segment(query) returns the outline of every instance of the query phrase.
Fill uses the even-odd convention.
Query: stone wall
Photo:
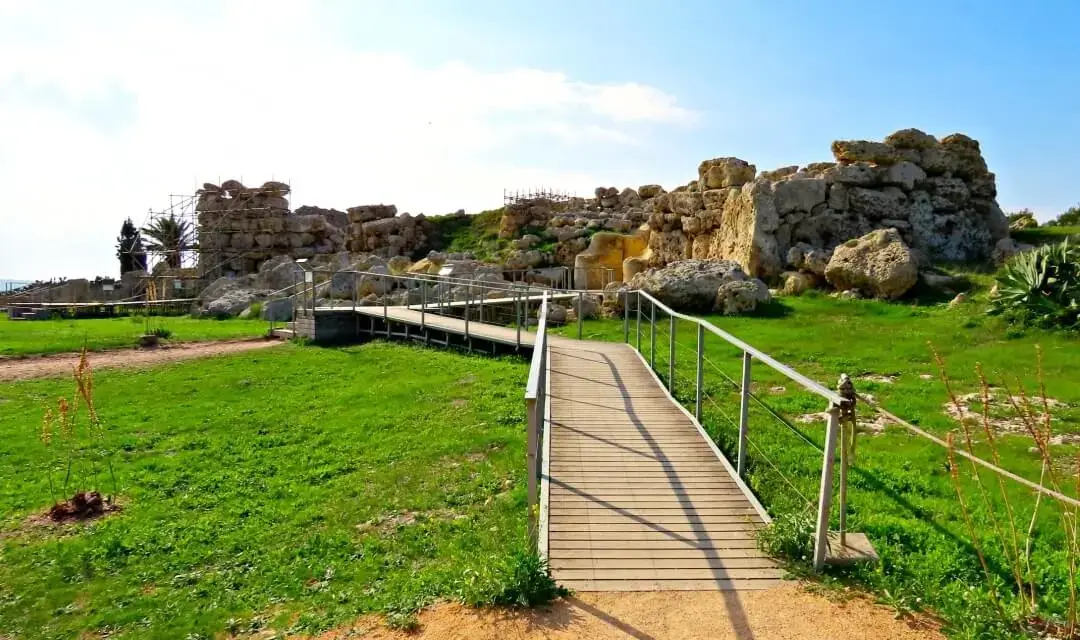
[[[687,259],[729,259],[739,262],[749,274],[773,279],[788,269],[802,269],[801,258],[816,251],[825,261],[837,245],[880,228],[895,228],[922,261],[945,262],[989,261],[996,242],[1008,236],[1007,220],[996,202],[995,176],[988,169],[977,141],[958,133],[939,139],[915,129],[904,129],[886,137],[885,141],[836,141],[832,146],[834,161],[759,172],[755,166],[739,158],[723,157],[703,161],[698,167],[696,179],[668,193],[655,184],[633,189],[598,188],[593,199],[574,199],[557,210],[544,201],[506,208],[500,235],[510,238],[528,228],[543,227],[543,235],[556,238],[555,261],[567,265],[588,246],[588,238],[599,229],[626,233],[647,221],[650,267]]]
[[[831,145],[836,162],[811,164],[803,168],[792,166],[755,175],[755,167],[737,158],[718,158],[700,163],[697,181],[655,199],[650,219],[652,259],[657,265],[685,258],[733,259],[755,274],[771,278],[796,263],[799,252],[813,248],[829,251],[846,241],[883,228],[895,228],[923,260],[952,262],[989,260],[996,242],[1009,234],[1006,219],[996,201],[995,175],[989,172],[977,141],[958,133],[939,140],[912,128],[889,135],[884,142],[838,141]]]
[[[287,255],[295,259],[335,254],[345,248],[344,213],[302,206],[296,213],[290,212],[287,197],[290,191],[289,184],[271,181],[250,189],[234,179],[219,185],[207,183],[199,190],[196,208],[198,213],[201,268],[208,276],[255,273],[263,261],[278,255]]]
[[[348,209],[348,247],[350,251],[372,253],[381,257],[410,256],[428,247],[429,226],[424,215],[412,216],[408,213],[398,214],[396,205],[360,205]]]

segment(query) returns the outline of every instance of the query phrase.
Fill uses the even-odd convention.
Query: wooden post
[[[743,352],[740,411],[739,434],[737,465],[737,472],[740,477],[744,477],[746,466],[748,427],[748,419],[749,399],[751,380],[751,371],[752,355],[748,352]]]
[[[839,406],[832,406],[829,410],[829,415],[827,425],[826,439],[823,456],[823,464],[819,496],[819,503],[815,535],[814,557],[813,562],[815,571],[820,571],[824,566],[828,548],[828,530],[831,506],[833,467],[835,459],[835,449],[839,428]]]

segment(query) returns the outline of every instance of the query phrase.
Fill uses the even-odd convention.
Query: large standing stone
[[[854,240],[850,240],[836,248],[828,264],[825,274],[827,281],[837,289],[844,291],[854,289],[878,298],[894,299],[904,294],[918,281],[918,270],[916,258],[895,229],[880,229]]]

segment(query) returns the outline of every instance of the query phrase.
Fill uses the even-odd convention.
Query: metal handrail
[[[751,346],[703,319],[677,312],[643,290],[635,290],[637,294],[643,296],[670,316],[676,317],[699,325],[703,328],[777,371],[811,392],[824,398],[834,405],[838,406],[847,404],[847,400],[835,392],[826,388],[820,384],[777,361],[770,356]]]
[[[540,499],[539,485],[543,459],[543,445],[547,419],[547,384],[548,354],[547,325],[548,299],[545,291],[541,303],[525,395],[528,422],[527,441],[527,465],[528,471],[527,486],[529,517],[528,526],[530,539],[537,543]]]
[[[636,320],[636,349],[652,370],[656,370],[656,310],[659,309],[669,315],[668,387],[674,393],[676,330],[676,319],[681,319],[697,325],[695,409],[694,417],[699,426],[702,420],[704,344],[707,331],[742,351],[742,374],[740,387],[740,405],[736,473],[742,479],[746,474],[749,444],[749,410],[752,362],[757,359],[810,392],[828,400],[829,404],[818,501],[813,562],[815,569],[820,570],[824,565],[828,548],[829,520],[832,502],[833,469],[841,427],[840,418],[841,408],[849,404],[849,400],[792,369],[703,319],[677,312],[642,290],[627,291],[624,300],[624,342],[631,345],[629,295],[635,294]],[[846,494],[847,470],[850,460],[845,447],[841,447],[839,505],[841,513],[840,526],[840,542],[844,544],[846,529]],[[650,308],[646,319],[650,336],[648,358],[643,351],[641,343],[642,299],[649,300]]]

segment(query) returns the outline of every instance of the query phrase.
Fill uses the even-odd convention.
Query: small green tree
[[[1080,226],[1080,204],[1079,204],[1068,209],[1055,219],[1047,223],[1047,226],[1064,227]]]
[[[117,256],[120,262],[120,275],[136,270],[146,270],[146,254],[140,233],[129,216],[124,222],[117,240]]]

